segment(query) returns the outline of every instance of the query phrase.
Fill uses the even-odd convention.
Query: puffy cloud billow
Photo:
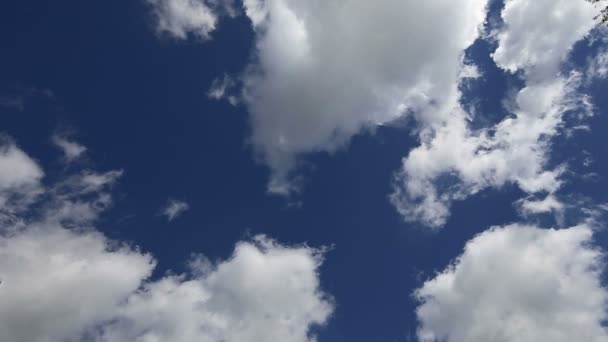
[[[244,101],[250,113],[251,131],[250,140],[260,161],[269,166],[272,172],[268,190],[273,193],[288,194],[297,189],[293,174],[301,155],[313,152],[331,152],[343,147],[353,135],[389,122],[410,113],[426,123],[436,122],[457,103],[457,88],[464,50],[477,38],[485,17],[486,0],[462,0],[411,1],[383,0],[379,1],[271,0],[245,0],[245,13],[251,21],[256,35],[254,61],[247,69],[242,80],[244,87]]]
[[[561,132],[566,114],[573,113],[589,115],[590,108],[586,98],[577,93],[582,77],[577,71],[564,78],[557,78],[544,83],[527,86],[518,93],[515,99],[516,109],[512,115],[492,127],[472,131],[465,111],[455,111],[443,125],[433,130],[430,136],[422,138],[422,145],[411,151],[403,161],[402,169],[397,175],[391,201],[407,221],[422,221],[428,227],[438,228],[444,225],[450,213],[450,206],[453,201],[463,199],[487,188],[499,188],[509,183],[518,185],[520,189],[529,194],[544,193],[554,194],[562,184],[560,178],[565,166],[547,169],[547,164],[551,151],[551,139]]]
[[[603,324],[608,318],[608,290],[601,284],[601,273],[605,266],[605,255],[592,244],[593,229],[588,225],[584,224],[566,229],[546,229],[525,225],[513,225],[490,229],[468,242],[462,255],[451,265],[417,290],[414,295],[422,302],[416,311],[419,322],[418,336],[420,341],[473,342],[492,341],[496,342],[577,341],[599,342],[608,340],[608,330]]]
[[[34,160],[33,160],[19,148],[17,146],[10,137],[0,134],[0,217],[6,218],[6,217],[19,212],[29,205],[42,190],[40,185],[40,181],[44,175],[43,171]]]
[[[234,0],[146,0],[152,9],[156,22],[156,29],[159,34],[164,34],[177,39],[187,39],[190,35],[201,40],[207,40],[211,38],[211,33],[216,30],[219,20],[222,15],[228,15],[232,16],[236,14],[236,10],[234,6]]]
[[[592,115],[592,106],[588,97],[578,91],[584,81],[597,76],[596,70],[564,72],[560,70],[574,44],[585,37],[594,26],[594,6],[584,1],[546,1],[508,0],[501,13],[504,25],[496,35],[498,47],[493,55],[495,63],[507,72],[520,73],[525,83],[511,101],[510,114],[495,125],[474,131],[470,126],[471,115],[461,108],[456,109],[439,125],[429,127],[420,135],[421,145],[410,152],[397,175],[391,201],[407,221],[419,221],[433,228],[442,227],[449,216],[451,203],[468,197],[486,188],[499,188],[508,183],[515,184],[529,195],[546,194],[555,200],[554,194],[561,186],[561,175],[566,169],[565,165],[549,168],[547,162],[551,154],[551,141],[564,131],[566,115],[582,118]],[[534,205],[523,201],[524,211]],[[552,208],[560,207],[558,203],[553,203]]]
[[[254,49],[250,63],[238,79],[224,75],[213,83],[208,95],[214,99],[226,98],[233,105],[244,104],[249,112],[251,134],[248,140],[253,147],[256,159],[269,167],[271,173],[267,188],[270,193],[289,195],[299,190],[298,165],[304,155],[316,152],[333,152],[347,145],[353,136],[404,117],[412,117],[417,121],[420,146],[408,152],[396,174],[390,200],[405,220],[421,222],[433,228],[442,227],[449,218],[451,202],[464,199],[482,190],[515,183],[536,204],[541,196],[555,200],[551,210],[559,207],[555,194],[560,188],[566,166],[548,167],[552,140],[563,131],[566,115],[573,113],[582,117],[591,113],[590,99],[579,93],[581,84],[594,77],[603,77],[602,55],[591,62],[588,70],[565,72],[562,68],[574,44],[587,36],[595,25],[596,8],[586,1],[506,0],[501,13],[503,25],[493,32],[482,32],[487,16],[487,0],[450,1],[446,0],[420,1],[383,0],[371,2],[360,0],[341,1],[245,0],[242,7],[255,33]],[[498,46],[491,56],[498,67],[523,79],[525,86],[507,99],[509,115],[496,125],[474,130],[470,121],[485,113],[470,114],[461,104],[460,80],[478,74],[474,65],[465,65],[463,57],[466,49],[478,38],[495,39]],[[535,204],[520,201],[525,211]]]
[[[230,259],[213,264],[200,255],[191,262],[187,274],[165,276],[159,279],[149,278],[157,263],[152,256],[128,244],[110,240],[94,228],[95,221],[111,203],[110,188],[121,175],[121,170],[102,173],[86,171],[70,176],[51,185],[42,185],[43,170],[13,142],[8,140],[2,143],[0,157],[0,190],[3,197],[12,200],[1,203],[3,219],[0,223],[0,340],[16,342],[95,341],[104,342],[149,341],[283,341],[306,342],[316,340],[310,330],[312,326],[325,324],[333,311],[333,302],[320,288],[318,271],[323,259],[322,251],[304,246],[285,247],[264,235],[238,243]],[[20,202],[19,210],[15,210],[12,199],[27,197],[29,202]]]

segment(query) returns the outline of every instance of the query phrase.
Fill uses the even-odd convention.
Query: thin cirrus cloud
[[[213,264],[198,256],[186,274],[165,276],[159,279],[149,279],[157,262],[152,256],[124,243],[109,240],[95,229],[95,221],[112,204],[111,189],[123,172],[117,170],[101,173],[86,171],[67,176],[53,184],[42,185],[43,170],[11,140],[5,140],[0,147],[0,173],[0,189],[2,198],[29,198],[29,202],[0,202],[1,227],[0,239],[0,340],[17,342],[44,341],[72,341],[91,340],[107,342],[138,341],[281,341],[306,342],[315,340],[310,330],[312,326],[325,324],[333,311],[333,301],[320,289],[318,269],[323,261],[323,251],[304,246],[287,247],[263,235],[238,243],[230,259]]]
[[[500,342],[521,342],[552,341],[557,342],[580,341],[598,342],[608,340],[608,330],[603,323],[608,319],[608,289],[602,286],[601,273],[605,266],[605,254],[592,245],[593,227],[588,224],[557,230],[517,224],[504,227],[495,227],[479,235],[467,243],[463,253],[448,267],[414,292],[420,303],[416,311],[419,322],[418,337],[420,341],[473,342],[491,341]]]

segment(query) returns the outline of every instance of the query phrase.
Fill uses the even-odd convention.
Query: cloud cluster
[[[109,240],[93,227],[97,218],[111,203],[110,188],[123,172],[113,171],[102,173],[84,171],[47,186],[40,184],[43,173],[40,167],[11,141],[3,142],[0,157],[0,191],[8,198],[29,196],[37,204],[29,208],[25,203],[8,219],[2,220],[0,229],[0,340],[17,342],[76,341],[88,340],[103,342],[144,341],[286,341],[301,342],[314,341],[309,328],[326,323],[333,309],[332,301],[319,288],[318,269],[322,262],[322,251],[304,246],[286,247],[264,236],[238,243],[231,258],[214,264],[199,256],[190,263],[190,271],[185,274],[164,276],[159,279],[149,278],[157,263],[152,256],[124,243]],[[6,200],[0,207],[6,211]]]
[[[403,161],[402,169],[397,175],[391,201],[406,220],[420,221],[431,227],[441,227],[447,221],[451,201],[463,199],[486,188],[498,188],[508,183],[518,185],[525,193],[555,193],[561,186],[560,176],[565,168],[545,169],[551,150],[551,139],[559,133],[564,120],[564,115],[573,111],[590,110],[577,91],[581,80],[580,74],[574,72],[566,78],[558,78],[539,84],[527,86],[516,95],[514,116],[510,116],[494,126],[476,131],[471,129],[465,111],[457,111],[428,137],[422,137],[422,145],[412,150]]]
[[[480,35],[480,30],[486,20],[487,0],[469,0],[458,2],[440,0],[424,2],[387,0],[342,2],[279,0],[244,0],[243,7],[256,35],[252,60],[238,80],[226,75],[215,80],[207,95],[213,99],[227,99],[232,105],[243,103],[250,113],[251,142],[257,159],[271,169],[268,192],[288,196],[299,189],[297,169],[303,155],[316,152],[333,152],[345,146],[353,136],[407,116],[416,118],[420,145],[408,153],[395,177],[390,200],[406,221],[417,221],[434,228],[442,227],[449,217],[451,204],[488,188],[499,188],[507,184],[515,184],[529,196],[520,203],[523,212],[534,213],[559,210],[556,193],[561,187],[561,176],[568,166],[548,167],[552,140],[563,132],[566,115],[574,113],[580,117],[592,114],[590,100],[578,91],[583,83],[605,75],[604,54],[591,61],[587,70],[564,72],[562,67],[573,45],[585,37],[596,24],[594,5],[584,1],[556,0],[508,0],[501,12],[502,24],[495,32],[485,32],[485,38],[495,40],[498,46],[491,56],[498,67],[523,79],[525,86],[506,99],[509,115],[497,124],[479,129],[470,128],[475,117],[462,106],[459,84],[463,78],[480,77],[477,67],[463,63],[464,52]],[[239,97],[233,93],[238,87],[243,91]],[[169,3],[183,3],[177,0],[163,0]],[[217,2],[202,3],[214,7]],[[186,34],[173,34],[184,39]]]
[[[560,134],[566,115],[572,112],[581,118],[591,114],[591,106],[588,98],[578,92],[581,84],[589,76],[578,71],[562,74],[560,68],[574,43],[583,38],[594,26],[592,5],[583,1],[543,1],[511,0],[506,3],[501,15],[505,25],[497,34],[498,46],[493,56],[497,65],[508,72],[521,73],[526,85],[518,91],[508,109],[512,113],[495,125],[477,130],[470,128],[470,115],[460,108],[456,109],[441,124],[426,130],[420,135],[421,145],[404,158],[402,168],[397,175],[391,201],[407,221],[418,221],[435,228],[443,226],[448,218],[451,202],[465,198],[487,188],[498,188],[508,183],[519,185],[520,189],[529,194],[555,193],[561,186],[560,176],[566,166],[547,169],[547,164],[551,151],[551,140]],[[543,209],[529,204],[526,209]]]
[[[260,161],[269,166],[272,172],[268,188],[270,193],[287,194],[297,189],[293,173],[302,154],[321,151],[331,152],[344,146],[355,134],[392,121],[411,112],[424,122],[433,122],[447,113],[456,102],[458,81],[462,65],[463,51],[477,38],[485,17],[486,0],[467,0],[455,2],[448,0],[426,1],[345,1],[245,0],[244,5],[246,14],[251,21],[256,35],[254,60],[243,76],[244,100],[250,114],[252,144]]]
[[[601,285],[601,271],[605,265],[604,255],[592,245],[592,228],[584,224],[567,229],[555,230],[523,225],[512,225],[488,230],[467,243],[463,254],[449,267],[433,279],[426,282],[414,293],[421,303],[417,310],[419,325],[418,338],[422,341],[471,342],[486,341],[511,342],[553,341],[557,342],[578,341],[600,342],[608,340],[608,330],[603,324],[608,317],[608,290]]]

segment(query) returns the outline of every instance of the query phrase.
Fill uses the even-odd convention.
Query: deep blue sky
[[[329,325],[319,331],[319,341],[404,341],[416,332],[415,306],[410,292],[456,257],[468,240],[488,227],[520,220],[512,203],[523,195],[514,187],[488,190],[465,201],[455,203],[447,226],[437,234],[403,222],[388,200],[391,176],[399,167],[403,155],[417,144],[408,127],[383,127],[374,134],[357,135],[348,148],[331,156],[323,154],[308,157],[313,167],[307,169],[300,207],[290,207],[284,199],[266,195],[267,169],[253,160],[251,149],[245,142],[248,132],[246,109],[208,100],[205,93],[214,78],[226,72],[237,73],[247,64],[254,35],[244,17],[224,21],[209,42],[158,40],[149,13],[141,0],[77,1],[5,1],[0,4],[0,96],[28,93],[23,110],[0,106],[0,131],[12,135],[24,150],[46,167],[48,182],[65,171],[57,162],[60,151],[50,143],[50,135],[57,130],[74,130],[76,139],[91,150],[86,166],[100,170],[124,169],[125,173],[118,186],[115,206],[104,218],[98,228],[112,238],[130,241],[159,259],[159,275],[168,270],[181,270],[190,253],[201,252],[213,259],[229,257],[236,241],[261,232],[288,244],[307,243],[312,246],[333,246],[321,270],[322,288],[335,297],[337,308]],[[607,187],[608,163],[604,159],[608,146],[603,131],[608,125],[606,81],[591,88],[599,114],[589,121],[594,130],[560,142],[554,148],[556,163],[581,157],[583,148],[596,158],[586,171],[600,174],[594,183],[572,176],[566,190],[601,203],[608,201]],[[517,79],[508,77],[489,62],[490,43],[479,41],[469,52],[470,58],[482,67],[486,77],[470,89],[482,108],[501,117],[499,101]],[[157,213],[169,197],[185,199],[192,209],[171,224]],[[42,89],[52,90],[53,97],[42,95]]]

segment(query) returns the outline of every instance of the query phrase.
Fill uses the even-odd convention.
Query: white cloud
[[[114,315],[120,302],[137,290],[142,280],[148,277],[154,266],[151,258],[127,247],[112,246],[101,234],[93,232],[79,232],[67,230],[60,227],[34,224],[19,232],[0,236],[0,276],[2,280],[0,287],[0,340],[6,341],[25,342],[80,341],[83,333],[110,318]]]
[[[151,5],[155,14],[157,22],[157,30],[161,33],[165,33],[179,39],[187,39],[189,34],[191,34],[199,39],[206,40],[210,38],[210,33],[216,29],[218,19],[218,15],[214,9],[210,6],[210,2],[203,0],[147,0]]]
[[[537,214],[553,212],[560,213],[565,209],[565,205],[558,200],[555,195],[552,194],[547,196],[543,199],[533,199],[527,198],[519,201],[518,203],[525,216],[526,215]]]
[[[608,48],[607,48],[600,51],[594,58],[590,60],[588,64],[587,75],[589,75],[591,79],[604,79],[608,77]]]
[[[37,163],[22,151],[10,138],[0,135],[0,216],[7,215],[11,215],[23,207],[28,205],[40,194],[41,190],[40,182],[44,173]]]
[[[560,176],[564,168],[546,170],[545,166],[551,149],[550,139],[559,133],[565,113],[581,108],[580,97],[576,91],[580,83],[580,74],[574,73],[567,79],[557,78],[546,83],[527,86],[518,93],[515,100],[516,108],[514,115],[487,129],[474,131],[469,127],[467,114],[456,110],[443,126],[436,129],[428,136],[422,136],[422,145],[414,149],[403,161],[403,168],[397,175],[391,200],[406,220],[420,221],[432,227],[441,227],[447,221],[451,201],[463,199],[489,187],[499,188],[508,183],[516,184],[524,191],[531,194],[542,192],[554,193],[561,187]],[[442,176],[448,185],[440,187]]]
[[[593,18],[597,13],[595,7],[587,1],[555,0],[507,0],[501,14],[506,26],[498,35],[498,47],[493,55],[494,60],[498,66],[511,72],[523,70],[527,73],[527,78],[539,78],[543,79],[555,77],[555,73],[573,45],[588,33],[596,24]]]
[[[166,205],[162,209],[161,214],[167,217],[168,221],[172,221],[180,216],[190,208],[188,203],[178,200],[173,199],[169,199]]]
[[[269,239],[260,236],[255,242],[239,242],[231,259],[219,263],[211,270],[193,277],[187,275],[167,276],[155,281],[147,280],[155,265],[152,257],[128,246],[118,244],[93,231],[69,230],[59,226],[38,225],[34,224],[16,233],[0,236],[0,339],[4,341],[23,342],[80,341],[86,335],[102,342],[147,341],[172,341],[179,342],[202,341],[284,341],[303,342],[315,340],[309,333],[310,326],[325,323],[333,309],[332,304],[319,289],[317,270],[322,257],[318,251],[304,247],[284,247]]]
[[[114,171],[103,173],[86,171],[69,177],[40,191],[37,204],[25,215],[18,216],[16,220],[2,222],[0,228],[0,340],[16,342],[42,342],[91,340],[100,342],[151,341],[189,342],[194,341],[269,341],[304,342],[316,340],[310,331],[312,325],[325,324],[333,309],[333,304],[320,289],[318,269],[322,262],[322,251],[303,246],[287,247],[263,236],[237,244],[232,257],[212,265],[200,257],[190,263],[192,270],[186,274],[165,276],[157,280],[149,279],[156,263],[151,256],[123,243],[109,240],[93,228],[95,221],[111,201],[109,189],[122,172]],[[13,144],[9,144],[0,155],[0,165],[18,165],[1,169],[0,185],[14,192],[23,191],[23,184],[36,183],[42,175],[41,168]]]
[[[62,135],[58,134],[54,134],[51,139],[54,144],[61,149],[65,157],[68,162],[75,160],[82,156],[86,151],[86,147],[76,142],[69,140],[67,136]]]
[[[69,176],[46,190],[47,195],[46,199],[41,207],[44,213],[44,219],[47,224],[58,225],[66,225],[83,227],[92,224],[98,217],[101,213],[111,206],[112,202],[110,191],[112,187],[123,174],[122,170],[114,170],[103,173],[99,173],[88,170],[75,175]]]
[[[433,122],[447,113],[457,100],[457,85],[462,63],[463,51],[479,36],[478,28],[484,22],[486,0],[397,1],[393,0],[336,2],[319,0],[305,1],[283,0],[246,0],[243,5],[256,33],[255,61],[244,74],[244,100],[251,114],[252,142],[259,160],[271,168],[272,174],[268,189],[272,193],[288,194],[294,190],[293,173],[298,163],[298,157],[307,153],[322,151],[331,152],[344,146],[353,135],[389,122],[413,111],[422,122]]]
[[[223,77],[214,79],[207,93],[209,98],[215,100],[219,100],[226,99],[232,106],[236,106],[240,103],[238,96],[233,93],[237,85],[236,81],[229,75],[225,74]]]
[[[488,230],[467,243],[463,254],[449,267],[415,292],[421,303],[417,310],[419,324],[418,337],[422,341],[471,342],[493,341],[498,342],[522,342],[551,341],[556,342],[583,341],[598,342],[608,340],[608,331],[601,323],[608,318],[608,290],[601,285],[601,271],[604,267],[604,255],[591,245],[592,229],[585,225],[559,230],[546,230],[531,226],[512,225]]]
[[[313,341],[314,337],[309,335],[310,325],[325,323],[333,307],[319,291],[317,269],[321,261],[318,251],[307,248],[286,248],[264,237],[258,237],[255,242],[243,242],[238,244],[231,259],[217,265],[212,271],[205,271],[196,279],[187,279],[182,276],[170,277],[145,285],[143,289],[135,294],[122,306],[115,322],[102,328],[103,341],[236,341]]]
[[[435,228],[443,226],[448,218],[451,202],[460,200],[487,188],[498,188],[508,183],[515,184],[528,194],[557,192],[561,185],[560,176],[566,166],[548,169],[546,164],[551,152],[551,139],[560,134],[566,113],[573,112],[582,118],[591,114],[591,107],[588,98],[577,92],[586,76],[576,71],[561,76],[559,68],[575,42],[583,38],[594,25],[593,16],[593,7],[583,1],[543,1],[509,0],[501,14],[506,24],[498,34],[498,47],[493,57],[499,67],[511,72],[522,71],[526,86],[515,95],[510,115],[496,125],[478,130],[472,130],[469,124],[470,115],[462,109],[455,109],[450,116],[439,125],[427,127],[420,133],[421,146],[411,151],[403,161],[402,170],[397,174],[391,201],[407,221],[418,221]]]

